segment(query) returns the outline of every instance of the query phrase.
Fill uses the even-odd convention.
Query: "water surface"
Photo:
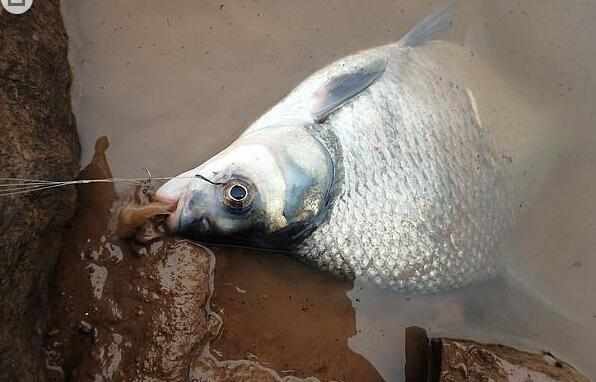
[[[500,148],[500,153],[510,160],[515,180],[520,189],[517,226],[500,249],[507,271],[497,280],[434,296],[404,296],[355,283],[347,293],[355,313],[355,330],[344,332],[342,341],[373,364],[386,380],[399,380],[403,374],[403,327],[414,324],[428,328],[433,335],[463,336],[538,349],[549,349],[596,378],[592,349],[596,344],[596,255],[596,204],[594,110],[596,82],[596,3],[584,1],[562,2],[557,0],[485,1],[459,2],[460,15],[447,38],[465,45],[474,54],[469,67],[444,56],[446,68],[474,78],[477,103]],[[308,74],[335,59],[358,50],[394,41],[442,1],[378,0],[371,4],[355,0],[211,2],[203,1],[63,1],[63,10],[71,42],[71,60],[74,72],[73,101],[83,148],[83,163],[91,158],[96,137],[107,134],[112,143],[109,155],[114,176],[143,176],[145,166],[156,176],[173,175],[197,165],[228,145],[240,132]],[[259,351],[255,356],[288,363],[291,358],[275,356],[272,346],[306,346],[288,336],[301,330],[288,321],[283,333],[253,345],[243,342],[222,344],[221,349],[233,358]],[[220,273],[221,288],[258,284],[263,271],[280,265],[266,256],[251,255],[239,260],[237,253],[219,256],[230,264],[240,264],[251,272]],[[326,277],[300,270],[292,273],[318,286],[311,293],[325,293]],[[348,316],[328,309],[325,319],[342,326]],[[275,299],[269,299],[262,315],[275,315]],[[288,273],[283,288],[302,288]],[[238,315],[258,314],[258,306],[239,309]],[[307,363],[289,367],[313,367]],[[477,61],[484,65],[476,73]],[[271,282],[270,288],[282,288]]]

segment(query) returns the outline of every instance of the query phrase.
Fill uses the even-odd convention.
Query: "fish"
[[[156,192],[156,199],[166,203],[176,203],[176,210],[168,217],[167,224],[173,232],[204,243],[241,245],[287,253],[302,261],[341,277],[356,278],[404,293],[432,293],[460,287],[493,276],[498,270],[498,241],[510,224],[507,211],[507,194],[502,169],[487,128],[482,125],[473,94],[458,78],[452,78],[442,70],[442,63],[428,54],[426,47],[440,42],[434,38],[453,24],[454,4],[450,4],[426,17],[397,42],[366,50],[342,58],[311,75],[246,129],[233,143],[204,163],[163,184]]]

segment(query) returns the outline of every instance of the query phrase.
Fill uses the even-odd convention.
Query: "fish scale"
[[[383,77],[355,99],[332,115],[320,129],[331,129],[343,153],[340,164],[344,173],[342,191],[335,200],[328,219],[296,251],[302,259],[345,276],[365,278],[379,285],[412,292],[432,292],[461,286],[473,281],[491,276],[496,270],[496,239],[507,225],[506,216],[498,205],[504,205],[499,189],[500,170],[493,151],[477,119],[464,85],[444,79],[439,65],[433,61],[428,49],[385,47],[385,53],[390,57]],[[343,256],[320,256],[340,251]],[[357,240],[345,240],[346,233]],[[328,70],[335,71],[333,64]]]

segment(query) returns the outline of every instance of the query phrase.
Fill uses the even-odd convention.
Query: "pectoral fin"
[[[323,121],[333,112],[339,108],[351,99],[372,85],[385,71],[386,63],[385,59],[377,59],[366,65],[356,68],[351,72],[342,74],[332,78],[314,93],[314,103],[311,112],[314,121],[318,123]]]

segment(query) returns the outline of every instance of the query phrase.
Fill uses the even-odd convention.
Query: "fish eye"
[[[250,207],[253,197],[253,193],[249,184],[241,180],[231,180],[226,183],[224,187],[224,195],[223,199],[225,205],[234,211],[241,212]]]
[[[229,197],[236,201],[242,202],[240,201],[244,200],[247,197],[248,191],[243,185],[239,184],[235,184],[228,190]]]

